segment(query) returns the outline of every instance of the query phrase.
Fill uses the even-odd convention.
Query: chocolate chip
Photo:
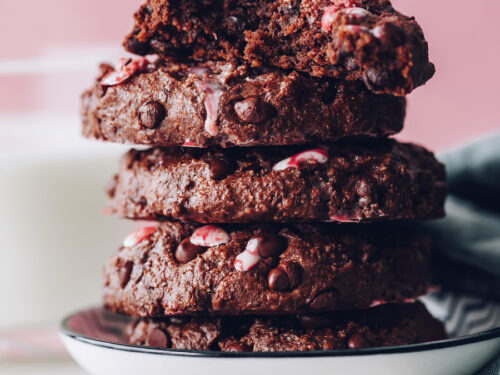
[[[233,168],[232,164],[227,161],[228,160],[220,159],[212,159],[208,161],[210,169],[211,177],[212,179],[217,180],[221,180],[228,176],[231,172]]]
[[[129,260],[126,261],[120,258],[117,265],[118,267],[117,274],[118,272],[118,278],[120,283],[120,287],[123,289],[127,284],[129,282],[131,273],[133,268],[133,262]]]
[[[187,263],[196,258],[197,255],[204,252],[205,248],[201,246],[195,245],[191,243],[190,238],[186,238],[179,244],[175,252],[175,258],[178,262],[182,264]]]
[[[264,121],[272,115],[273,107],[268,103],[260,101],[258,98],[249,98],[242,101],[236,102],[234,105],[234,110],[238,117],[242,122],[251,123],[259,123]]]
[[[266,233],[257,236],[253,236],[250,240],[256,239],[258,243],[256,249],[259,255],[263,258],[273,257],[277,256],[287,249],[287,241],[282,237],[278,235]]]
[[[278,267],[270,271],[269,275],[268,276],[268,284],[270,289],[274,291],[285,291],[289,290],[290,286],[290,281],[289,281],[287,273],[282,269]]]
[[[357,349],[367,347],[368,345],[366,338],[362,334],[358,333],[354,333],[348,340],[348,347],[351,349]]]
[[[322,315],[303,315],[298,317],[299,321],[303,328],[308,329],[320,329],[332,327],[334,324],[334,320],[329,317]]]
[[[296,288],[301,281],[302,275],[302,267],[298,264],[294,262],[285,262],[281,264],[280,264],[279,268],[286,272],[287,275],[290,283],[290,288],[292,289]]]
[[[155,327],[153,327],[148,331],[147,336],[145,342],[146,346],[158,348],[167,348],[168,346],[168,338],[165,332],[160,329],[161,328]]]
[[[125,42],[125,46],[126,50],[134,54],[141,55],[143,56],[149,53],[149,46],[147,42],[142,42],[134,38],[130,38]]]
[[[329,308],[333,307],[336,301],[335,295],[335,291],[329,290],[324,292],[323,292],[314,298],[314,299],[310,304],[310,308],[313,310],[319,311],[326,310]]]
[[[141,125],[149,129],[153,129],[160,125],[166,115],[166,111],[164,106],[160,102],[156,101],[151,101],[144,104],[139,110],[139,118]]]
[[[250,347],[247,345],[240,342],[236,342],[236,341],[228,344],[224,347],[224,351],[231,352],[250,352],[252,351]]]
[[[375,90],[379,88],[391,84],[391,78],[388,73],[384,71],[380,71],[374,68],[368,68],[363,75],[363,79],[368,88],[372,90]]]

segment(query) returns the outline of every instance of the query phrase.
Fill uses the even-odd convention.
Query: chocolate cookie
[[[395,11],[389,0],[303,0],[299,1],[251,0],[236,0],[232,1],[214,0],[198,1],[148,0],[135,15],[135,28],[123,44],[130,52],[142,55],[157,53],[163,57],[188,58],[199,61],[220,60],[245,62],[254,67],[267,66],[304,71],[312,75],[361,80],[374,92],[403,96],[430,79],[435,71],[434,65],[429,62],[428,47],[421,29],[414,19]]]
[[[296,317],[240,317],[202,318],[140,319],[133,322],[127,327],[126,335],[130,344],[186,350],[246,352],[307,351],[349,349],[355,349],[413,344],[446,339],[446,334],[442,323],[431,316],[420,302],[411,304],[387,305],[363,311],[353,311],[323,315],[300,315]]]
[[[201,147],[216,145],[224,147],[236,146],[301,144],[313,141],[331,141],[350,136],[367,136],[380,137],[397,133],[402,129],[405,113],[405,99],[385,95],[376,95],[366,90],[363,83],[354,81],[346,82],[333,79],[320,79],[303,75],[297,72],[284,72],[279,70],[248,68],[229,63],[176,64],[172,63],[138,64],[139,59],[125,61],[116,70],[104,65],[95,86],[83,94],[83,133],[86,137],[123,143],[163,146],[182,145]],[[116,74],[125,70],[125,63],[128,68],[125,75]]]
[[[442,217],[446,191],[444,167],[428,151],[416,145],[397,143],[391,139],[331,145],[326,148],[288,147],[212,150],[173,148],[159,148],[142,151],[132,150],[123,157],[119,172],[110,185],[108,192],[110,199],[107,211],[124,217],[138,219],[168,219],[200,222],[227,223],[316,221],[357,222],[404,219],[428,219]]]
[[[224,315],[272,314],[277,315],[367,308],[387,301],[398,302],[418,297],[427,291],[431,245],[427,237],[398,226],[315,224],[307,224],[283,227],[278,225],[204,226],[165,222],[158,226],[145,227],[127,237],[118,253],[106,264],[105,272],[104,304],[113,311],[141,317],[155,317],[209,313]]]

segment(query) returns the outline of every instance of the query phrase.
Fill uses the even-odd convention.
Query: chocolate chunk
[[[153,129],[160,125],[166,115],[166,110],[162,103],[156,101],[152,101],[144,104],[139,110],[139,118],[141,125],[149,129]]]
[[[119,269],[117,273],[119,278],[120,286],[123,289],[127,284],[130,278],[131,273],[133,268],[133,262],[129,260],[128,261],[124,261],[121,257],[117,265]]]
[[[270,289],[276,291],[285,291],[289,290],[290,286],[290,281],[289,281],[287,273],[282,269],[278,267],[270,271],[269,275],[268,276],[268,284]]]
[[[143,56],[147,54],[149,50],[149,46],[147,42],[142,42],[134,38],[130,38],[126,40],[125,45],[126,50],[134,54],[141,55]]]
[[[302,315],[297,318],[304,329],[321,329],[326,328],[333,327],[334,323],[334,320],[326,316],[322,315]]]
[[[146,346],[148,346],[158,348],[167,348],[168,346],[168,338],[165,332],[164,332],[160,329],[156,327],[150,327],[152,328],[148,331],[147,336],[145,342]]]
[[[234,108],[235,112],[240,120],[247,123],[258,123],[262,122],[271,117],[273,107],[269,104],[261,101],[257,98],[248,98],[248,99],[234,103]]]
[[[175,252],[175,257],[178,262],[183,264],[187,263],[196,258],[197,255],[204,252],[205,248],[201,246],[195,245],[191,243],[190,238],[186,238],[179,244]]]
[[[336,302],[335,293],[332,289],[327,291],[323,292],[314,298],[314,299],[310,304],[310,309],[318,311],[325,310],[332,307],[335,303]]]
[[[367,341],[365,337],[360,333],[354,333],[348,340],[348,347],[351,349],[357,349],[367,347],[369,346]]]
[[[294,262],[285,262],[280,265],[279,268],[280,268],[287,273],[288,279],[290,283],[290,288],[294,289],[295,288],[300,284],[302,276],[302,267],[298,264]]]
[[[233,168],[233,166],[227,160],[221,159],[212,159],[208,161],[210,167],[211,177],[212,179],[217,180],[222,180],[230,174]]]
[[[264,234],[258,235],[251,238],[250,240],[255,239],[258,241],[257,250],[258,254],[263,258],[273,257],[277,256],[287,249],[287,241],[282,237],[278,235],[266,233]]]
[[[363,79],[365,83],[370,89],[375,90],[389,83],[391,80],[388,72],[384,71],[377,70],[376,68],[370,68],[366,70],[363,76]]]

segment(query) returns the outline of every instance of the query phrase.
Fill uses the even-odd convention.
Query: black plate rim
[[[344,357],[389,354],[396,354],[417,352],[449,348],[486,341],[500,337],[500,327],[476,334],[427,343],[397,346],[372,348],[322,351],[298,352],[252,352],[242,353],[188,350],[182,350],[146,347],[127,344],[122,344],[114,343],[93,338],[79,333],[69,328],[68,323],[70,318],[83,313],[98,309],[99,308],[92,308],[81,310],[69,315],[61,321],[60,330],[62,334],[78,341],[99,347],[129,352],[148,354],[186,357],[219,358],[293,358],[316,357]]]

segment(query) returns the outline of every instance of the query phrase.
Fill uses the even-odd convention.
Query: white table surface
[[[18,375],[87,375],[87,373],[77,366],[78,365],[70,359],[59,361],[46,361],[14,362],[10,363],[0,362],[0,375],[9,375],[13,374]]]

